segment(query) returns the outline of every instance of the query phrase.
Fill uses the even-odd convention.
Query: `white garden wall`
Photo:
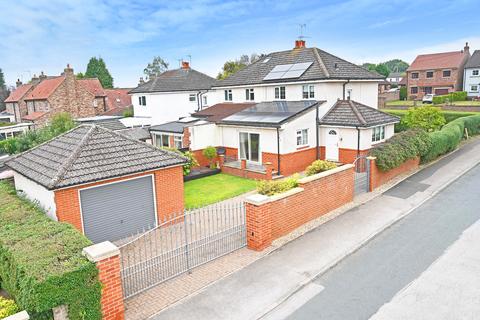
[[[56,214],[56,209],[54,192],[47,189],[39,184],[16,172],[14,172],[14,176],[15,188],[18,191],[22,191],[27,198],[33,202],[37,202],[40,207],[45,210],[46,214],[53,220],[58,221]]]

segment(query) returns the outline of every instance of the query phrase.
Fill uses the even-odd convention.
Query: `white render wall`
[[[337,131],[339,139],[339,148],[357,150],[358,141],[357,130],[356,128],[352,128],[329,126],[320,126],[320,145],[325,147],[326,143],[326,137],[328,133],[331,129],[335,129]],[[385,126],[385,139],[381,141],[375,142],[372,143],[372,129],[370,128],[364,129],[360,128],[360,150],[365,150],[369,149],[376,144],[380,143],[388,139],[394,135],[394,124],[389,124]]]
[[[480,96],[480,67],[478,68],[469,68],[464,70],[464,89],[470,97],[475,97]],[[472,85],[477,85],[478,89],[476,92],[472,91],[471,88]],[[474,76],[473,74],[473,70],[479,70],[479,76]]]
[[[38,203],[39,206],[44,209],[48,217],[49,217],[53,220],[57,221],[55,199],[54,191],[49,190],[39,184],[16,172],[14,172],[14,176],[15,188],[18,191],[22,191],[28,199],[34,202]]]
[[[308,148],[316,147],[316,109],[312,108],[308,113],[302,115],[283,125],[280,134],[280,150],[281,154],[296,152],[298,147],[297,146],[297,130],[308,129]],[[275,148],[275,154],[276,152],[276,146]],[[300,146],[303,148],[304,146]]]
[[[296,101],[303,100],[302,95],[302,85],[307,84],[314,85],[315,100],[327,100],[320,108],[320,117],[324,115],[333,104],[339,99],[343,99],[343,85],[346,81],[336,81],[318,82],[307,82],[291,84],[254,85],[250,86],[244,86],[232,88],[226,88],[232,90],[233,102],[247,102],[245,91],[246,88],[254,88],[254,92],[255,102],[275,101],[275,87],[282,86],[286,86],[286,99],[283,101]],[[374,108],[378,108],[378,82],[368,81],[353,81],[345,85],[345,91],[351,90],[351,99]],[[218,88],[210,93],[217,96],[214,100],[215,103],[224,102],[224,92],[225,88]]]
[[[196,112],[198,107],[197,101],[189,101],[189,94],[195,94],[196,96],[199,91],[192,91],[190,92],[178,92],[140,93],[132,94],[132,101],[135,117],[148,117],[152,118],[152,125],[160,124],[171,121],[175,121],[180,118],[188,116],[192,113]],[[207,96],[207,105],[210,106],[216,102],[209,100],[215,97],[212,93],[208,92],[201,96]],[[139,105],[139,97],[144,96],[146,97],[146,106]]]

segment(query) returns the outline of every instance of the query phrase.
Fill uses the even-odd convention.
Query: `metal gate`
[[[204,208],[187,211],[164,219],[158,226],[120,247],[120,251],[122,284],[125,298],[131,297],[178,275],[189,272],[194,268],[229,253],[246,246],[246,223],[245,208],[243,203],[210,205]]]
[[[370,184],[370,162],[366,156],[358,156],[355,160],[353,164],[355,166],[354,183],[354,192],[356,196],[363,193],[369,192]]]

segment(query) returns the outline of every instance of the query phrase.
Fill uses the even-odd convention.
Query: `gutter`
[[[343,83],[343,100],[345,100],[345,92],[346,86],[350,81],[350,79],[347,79],[347,81]]]
[[[315,124],[316,132],[316,160],[319,160],[320,158],[319,138],[319,126],[320,122],[319,117],[319,106],[317,103],[316,112],[316,126]]]
[[[277,159],[278,175],[281,175],[280,164],[281,164],[280,151],[280,140],[279,129],[277,126],[276,130],[277,134]]]
[[[358,126],[356,126],[357,134],[357,157],[361,156],[360,155],[360,130]]]

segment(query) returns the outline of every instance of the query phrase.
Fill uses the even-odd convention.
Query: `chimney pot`
[[[305,40],[299,39],[300,40],[296,40],[295,43],[295,49],[301,48],[305,48],[306,47],[306,43]]]
[[[17,88],[22,85],[22,81],[19,80],[21,79],[17,79],[16,84],[16,86]]]
[[[467,41],[466,43],[463,51],[468,54],[469,54],[469,45]]]
[[[187,61],[182,61],[182,69],[188,69],[186,70],[190,69],[189,62]]]

